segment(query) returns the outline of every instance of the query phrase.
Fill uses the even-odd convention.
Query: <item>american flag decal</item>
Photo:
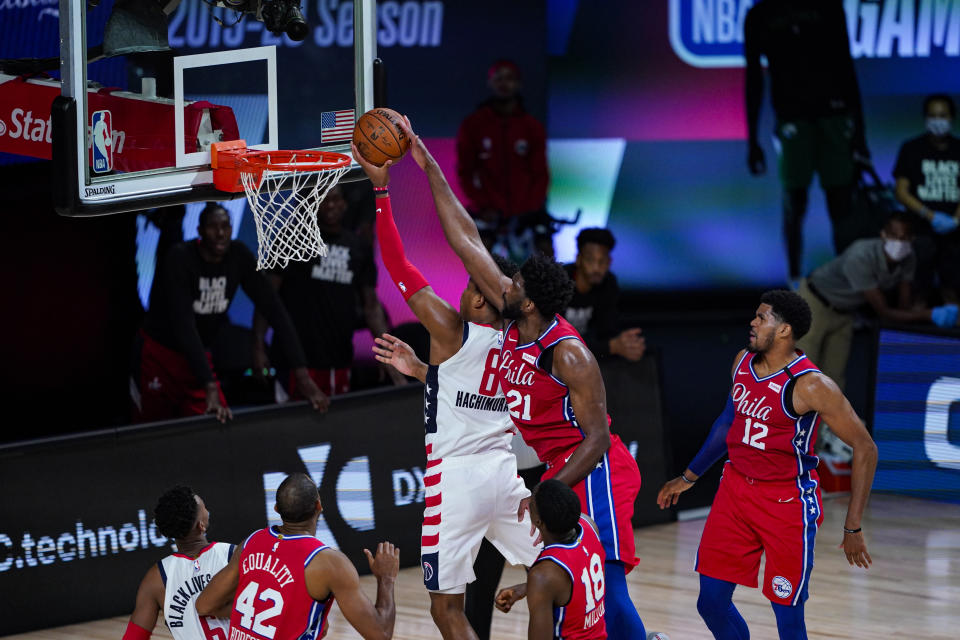
[[[346,141],[351,140],[355,122],[354,109],[325,112],[321,112],[321,144]]]

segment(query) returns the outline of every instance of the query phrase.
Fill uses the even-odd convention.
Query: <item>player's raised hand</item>
[[[844,533],[843,541],[839,547],[843,550],[850,566],[856,566],[868,569],[873,560],[868,552],[861,530],[854,533]]]
[[[359,151],[354,143],[351,143],[351,149],[353,158],[364,170],[374,187],[380,187],[387,186],[390,178],[389,173],[389,168],[393,165],[393,160],[388,160],[381,166],[377,166],[367,161]]]
[[[421,139],[413,130],[412,125],[408,117],[404,115],[402,119],[398,124],[410,140],[410,153],[420,168],[425,169],[428,163],[433,160],[432,156]]]
[[[377,361],[393,367],[403,375],[413,377],[424,382],[428,365],[419,360],[412,348],[406,343],[392,335],[385,333],[380,337],[375,338],[375,344],[372,349]]]
[[[678,477],[665,483],[658,493],[657,499],[657,503],[661,509],[676,505],[680,494],[693,486],[693,482],[688,482],[680,477]]]
[[[380,542],[377,548],[376,557],[368,550],[364,548],[364,552],[367,557],[369,565],[371,571],[378,580],[387,579],[396,579],[399,569],[399,549],[389,542]]]
[[[514,604],[526,596],[527,584],[517,584],[500,590],[495,599],[495,607],[505,613],[509,612]]]

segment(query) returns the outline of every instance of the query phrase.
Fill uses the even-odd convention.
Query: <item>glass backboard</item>
[[[210,144],[239,138],[255,149],[320,149],[349,154],[349,144],[356,117],[374,106],[374,60],[376,55],[375,0],[325,0],[300,5],[300,0],[115,0],[92,1],[60,0],[62,94],[52,109],[56,207],[63,215],[99,215],[204,200],[223,200],[244,195],[217,191],[212,184]],[[361,176],[356,164],[345,180]],[[123,63],[103,65],[103,58]]]

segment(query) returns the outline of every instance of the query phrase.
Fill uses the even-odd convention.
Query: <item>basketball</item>
[[[363,114],[356,123],[353,134],[353,141],[361,154],[367,161],[380,167],[388,160],[398,161],[407,151],[410,143],[409,139],[400,126],[402,118],[397,112],[388,108],[376,108]]]

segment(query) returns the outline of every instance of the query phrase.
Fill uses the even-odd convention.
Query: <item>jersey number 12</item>
[[[768,433],[768,426],[759,422],[752,422],[749,417],[745,419],[745,426],[744,435],[742,439],[742,443],[761,450],[765,450],[765,443],[761,441]],[[757,430],[751,434],[751,427]]]

